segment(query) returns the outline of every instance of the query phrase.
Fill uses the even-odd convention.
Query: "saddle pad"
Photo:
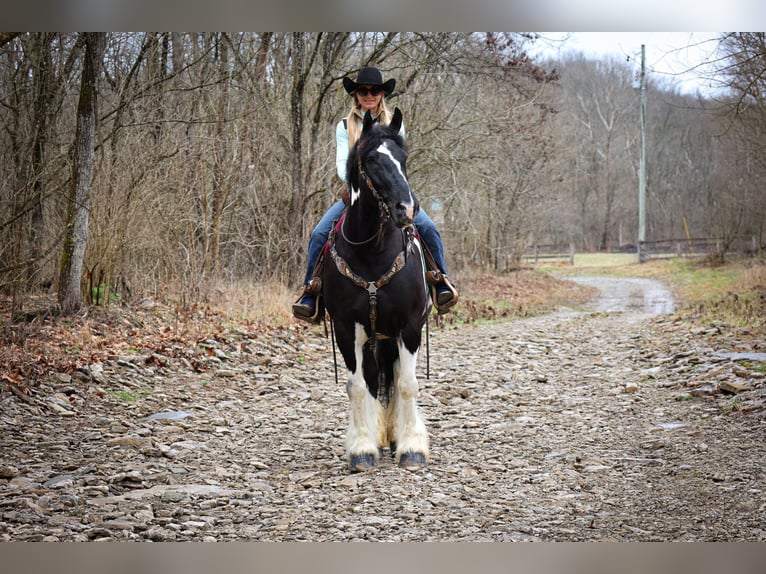
[[[329,250],[332,239],[332,237],[335,233],[339,232],[345,218],[346,214],[346,210],[344,210],[339,218],[335,224],[333,230],[333,232],[325,243],[322,251],[322,255],[326,255]]]

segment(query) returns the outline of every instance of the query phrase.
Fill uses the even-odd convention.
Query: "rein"
[[[361,246],[366,244],[377,238],[379,239],[382,233],[383,227],[383,223],[382,221],[376,233],[369,238],[365,240],[358,242],[353,241],[348,238],[345,233],[345,225],[346,221],[344,220],[340,227],[341,234],[343,238],[349,245],[356,246]]]

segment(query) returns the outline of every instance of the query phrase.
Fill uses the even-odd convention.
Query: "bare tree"
[[[614,234],[624,216],[619,210],[618,198],[625,194],[632,184],[630,173],[630,161],[625,152],[631,148],[636,135],[630,120],[635,117],[628,73],[622,63],[615,61],[593,62],[578,56],[564,62],[562,74],[564,100],[560,105],[570,117],[569,132],[573,146],[569,152],[580,156],[569,165],[574,165],[576,170],[567,174],[570,189],[575,195],[581,219],[583,242],[603,251],[612,247],[615,239]]]
[[[3,63],[0,72],[5,89],[0,97],[0,123],[2,130],[0,140],[0,152],[4,167],[0,196],[0,290],[12,294],[14,310],[20,308],[27,293],[49,285],[54,274],[53,254],[61,235],[61,229],[55,229],[56,224],[52,209],[59,184],[54,178],[64,164],[60,148],[58,114],[66,95],[66,86],[80,48],[66,35],[47,33],[15,34],[0,51]]]
[[[110,33],[101,73],[95,76],[99,114],[91,145],[95,151],[89,168],[85,154],[75,151],[79,168],[65,171],[67,143],[87,137],[84,125],[78,128],[76,75],[88,60],[82,57],[86,35],[19,35],[0,46],[0,75],[9,89],[0,94],[2,174],[0,181],[0,275],[5,293],[10,279],[20,285],[31,277],[54,276],[54,263],[27,265],[44,254],[34,255],[31,244],[60,248],[62,230],[74,232],[77,213],[89,215],[78,237],[86,242],[80,279],[68,275],[69,286],[90,280],[93,286],[172,297],[182,304],[208,296],[219,281],[258,281],[267,277],[293,282],[302,274],[307,234],[339,192],[334,163],[334,128],[351,104],[340,80],[365,65],[375,65],[398,83],[388,102],[403,109],[410,155],[409,176],[417,197],[441,229],[451,270],[474,265],[500,270],[514,268],[529,242],[572,242],[589,249],[610,248],[634,236],[636,227],[637,93],[629,87],[631,70],[623,65],[575,60],[540,66],[525,57],[530,35],[453,33],[156,33]],[[650,83],[649,228],[653,234],[675,233],[684,218],[702,233],[721,224],[706,217],[711,204],[725,207],[758,202],[755,185],[759,171],[756,106],[739,110],[743,125],[730,127],[726,138],[712,136],[717,125],[711,115],[700,115],[701,103],[677,94],[663,95]],[[749,210],[743,211],[739,230],[754,228]],[[75,199],[88,177],[92,179],[92,192]],[[750,162],[740,143],[752,137]],[[549,71],[554,65],[562,70],[559,83]],[[14,258],[25,243],[25,256]]]
[[[742,206],[732,215],[731,226],[741,226],[740,233],[746,233],[756,237],[761,250],[766,248],[766,198],[762,191],[762,183],[766,170],[766,33],[762,32],[725,33],[720,40],[719,50],[721,58],[719,72],[725,80],[729,97],[723,100],[728,130],[723,138],[727,142],[723,149],[728,157],[727,166],[736,166],[736,172],[731,174],[727,191],[732,195],[733,202]],[[735,154],[740,157],[732,158]]]
[[[63,248],[59,285],[58,300],[62,314],[71,314],[79,310],[82,304],[81,284],[83,263],[88,236],[88,224],[94,156],[94,142],[98,106],[97,99],[97,85],[102,65],[102,60],[106,45],[106,33],[83,33],[85,45],[84,59],[77,116],[77,125],[74,143],[73,170],[66,231]]]
[[[542,211],[533,208],[547,188],[540,185],[551,151],[547,137],[551,110],[544,89],[554,76],[547,75],[525,58],[524,37],[520,35],[466,34],[409,35],[399,46],[398,54],[405,54],[402,100],[412,153],[410,163],[412,181],[422,205],[431,211],[442,230],[448,261],[458,267],[476,265],[500,270],[515,266],[521,257],[530,232]]]

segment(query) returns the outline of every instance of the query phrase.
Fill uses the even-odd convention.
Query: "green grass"
[[[741,276],[741,267],[735,264],[713,267],[705,266],[693,260],[675,259],[667,262],[669,267],[668,272],[669,278],[683,294],[685,299],[692,301],[703,301],[731,290],[735,287]]]
[[[98,303],[99,305],[115,304],[119,303],[120,299],[119,294],[111,290],[111,289],[108,285],[100,284],[101,285],[91,287],[91,303],[94,304]]]
[[[637,258],[636,254],[624,253],[583,253],[574,255],[574,268],[589,267],[594,267],[599,268],[608,267],[623,266],[637,264]]]
[[[136,391],[131,391],[125,389],[118,391],[107,391],[108,395],[114,398],[117,398],[123,401],[133,403],[137,402],[140,398],[149,393],[149,391],[144,389]]]
[[[574,264],[563,263],[539,264],[535,269],[562,277],[591,274],[613,276],[642,276],[646,271],[645,264],[639,264],[635,254],[617,253],[579,253],[574,256]]]

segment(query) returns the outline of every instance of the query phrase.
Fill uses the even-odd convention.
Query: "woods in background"
[[[573,241],[579,250],[610,250],[635,241],[637,224],[638,94],[632,86],[632,67],[622,62],[595,62],[576,57],[560,62],[533,62],[526,54],[535,37],[521,34],[416,33],[341,33],[28,33],[0,35],[0,289],[20,307],[28,295],[49,288],[57,292],[73,290],[87,302],[109,302],[109,298],[163,294],[184,304],[206,296],[221,282],[276,280],[296,284],[301,276],[307,235],[321,213],[338,197],[340,185],[334,169],[334,126],[349,106],[340,80],[368,63],[397,78],[397,88],[388,101],[405,112],[412,188],[442,231],[453,268],[479,267],[501,271],[517,267],[528,244]],[[720,76],[729,88],[725,101],[682,94],[649,81],[648,238],[681,237],[685,223],[696,236],[756,236],[763,246],[766,196],[758,187],[764,170],[763,33],[728,35],[721,42],[726,64]],[[78,240],[83,250],[82,267],[68,287],[66,271]],[[76,213],[87,214],[86,228],[77,229]],[[91,141],[84,114],[89,108],[93,115]]]

